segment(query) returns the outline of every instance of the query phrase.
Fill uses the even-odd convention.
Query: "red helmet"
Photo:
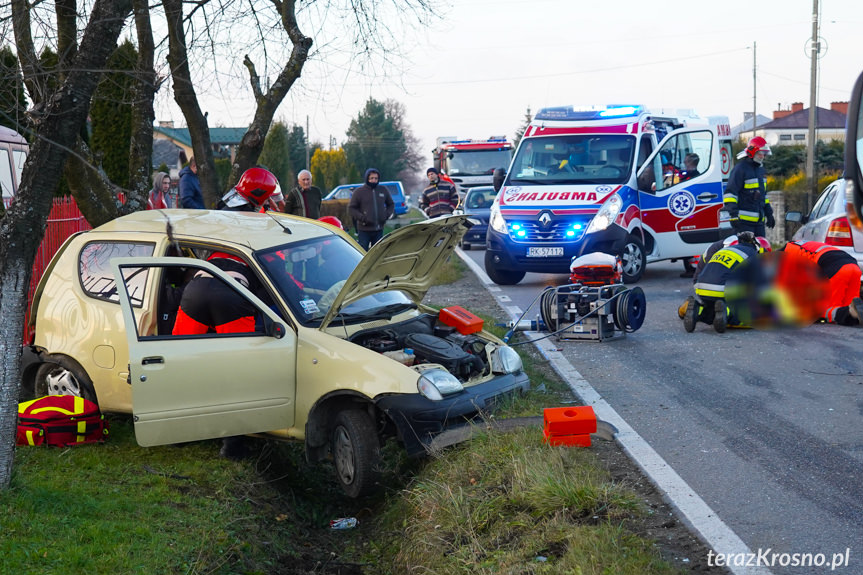
[[[770,155],[771,151],[769,146],[764,138],[760,136],[757,136],[750,139],[745,150],[747,157],[753,158],[757,152],[764,152],[765,155]]]
[[[332,216],[324,216],[317,219],[320,221],[336,227],[344,231],[344,227],[338,217]]]
[[[723,242],[725,247],[736,245],[742,241],[756,247],[759,253],[766,253],[772,251],[772,247],[769,241],[765,237],[759,236],[755,236],[750,232],[741,232],[741,234],[728,236]],[[742,233],[744,237],[741,239],[740,237]]]
[[[251,203],[258,206],[263,205],[266,200],[278,190],[279,186],[277,178],[270,172],[263,168],[256,167],[246,170],[235,187],[238,193]]]

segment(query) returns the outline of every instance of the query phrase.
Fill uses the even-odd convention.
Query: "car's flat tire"
[[[65,356],[47,356],[44,363],[37,370],[32,391],[34,397],[41,397],[47,395],[68,395],[82,397],[98,404],[92,381],[84,369],[75,361]]]
[[[331,447],[337,479],[348,497],[357,498],[367,495],[375,490],[379,481],[380,457],[380,441],[371,418],[366,412],[355,409],[341,410],[336,417],[331,437]]]

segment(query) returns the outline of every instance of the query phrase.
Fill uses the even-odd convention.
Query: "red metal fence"
[[[47,222],[45,233],[34,261],[30,286],[28,292],[28,306],[25,318],[24,342],[28,342],[33,333],[26,327],[29,320],[31,302],[37,285],[51,259],[65,240],[75,232],[92,229],[90,225],[82,215],[75,202],[71,197],[55,198]]]

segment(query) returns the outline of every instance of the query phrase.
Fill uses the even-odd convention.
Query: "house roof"
[[[209,128],[210,142],[215,145],[240,145],[243,136],[249,128],[241,127],[239,128]],[[192,147],[192,144],[188,128],[171,128],[155,126],[154,132],[160,133],[173,140],[188,147]]]
[[[751,113],[744,113],[745,118],[744,121],[732,127],[731,132],[732,139],[736,139],[743,132],[752,132],[752,126]],[[771,118],[768,117],[761,114],[756,115],[756,128],[759,128],[771,121]]]
[[[179,165],[179,153],[182,148],[176,145],[173,141],[165,139],[155,139],[153,142],[152,167],[157,169],[162,163],[169,167]]]
[[[759,129],[769,130],[784,129],[807,129],[809,124],[809,109],[806,108],[774,120],[759,127]],[[820,129],[828,128],[839,129],[844,129],[846,125],[846,115],[834,110],[816,107],[816,127]]]

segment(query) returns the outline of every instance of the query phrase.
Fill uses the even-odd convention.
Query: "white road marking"
[[[532,343],[547,358],[554,369],[569,385],[577,397],[586,405],[592,406],[598,418],[615,426],[618,430],[616,439],[623,449],[665,496],[667,500],[679,513],[684,522],[699,536],[714,553],[730,556],[739,555],[752,558],[754,554],[734,532],[673,469],[601,396],[561,353],[548,337]],[[482,268],[458,248],[457,253],[490,292],[499,290]],[[770,575],[771,571],[765,567],[753,566],[728,566],[729,571],[735,575]],[[500,303],[502,298],[498,295],[497,300],[505,312],[509,313],[513,322],[523,313],[517,306],[504,306]],[[528,338],[541,337],[546,334],[523,332]]]

